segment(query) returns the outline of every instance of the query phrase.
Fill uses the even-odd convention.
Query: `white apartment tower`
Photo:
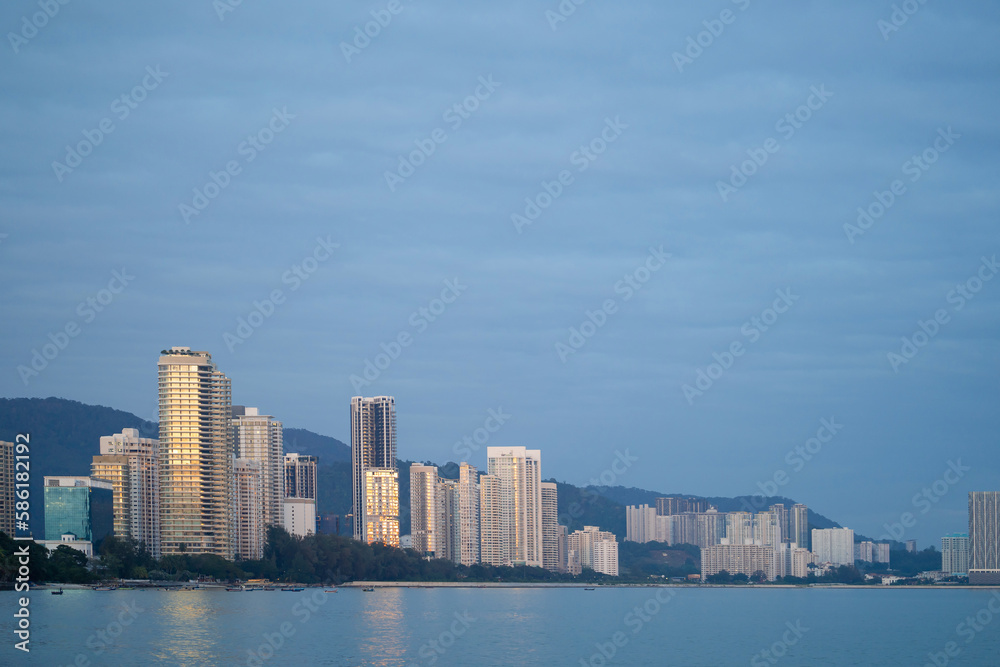
[[[559,532],[557,484],[550,482],[542,482],[541,486],[543,543],[543,568],[552,571],[559,571]]]
[[[208,553],[231,559],[234,553],[233,500],[233,450],[231,419],[231,384],[229,378],[219,371],[208,352],[192,351],[187,347],[173,347],[160,353],[158,364],[159,408],[160,552],[165,555],[184,553]]]
[[[542,524],[540,450],[529,450],[523,447],[487,447],[488,473],[500,481],[500,505],[501,525],[500,548],[504,565],[522,565],[542,567],[543,562],[542,555],[543,543]]]
[[[398,547],[398,472],[396,478],[397,498],[393,500],[382,494],[376,503],[365,498],[368,488],[378,489],[380,494],[391,492],[390,471],[397,470],[396,451],[396,415],[393,397],[383,396],[369,398],[358,396],[351,399],[351,430],[354,538],[368,543],[390,540],[385,543]],[[391,509],[396,506],[395,526],[377,524],[381,519],[391,522]]]
[[[237,556],[245,560],[259,560],[263,558],[266,541],[266,524],[265,520],[269,493],[265,479],[265,464],[257,459],[236,458],[234,462],[235,505],[234,510],[235,542],[234,549]]]
[[[283,423],[273,420],[272,416],[260,414],[258,407],[233,406],[231,420],[236,458],[256,461],[261,463],[264,522],[266,526],[281,525],[282,502],[284,497],[283,444]]]

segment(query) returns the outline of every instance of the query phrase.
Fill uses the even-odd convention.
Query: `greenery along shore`
[[[610,577],[588,569],[578,576],[556,573],[534,567],[495,567],[487,565],[462,566],[443,559],[425,559],[412,550],[367,544],[345,537],[322,534],[299,538],[291,536],[280,527],[270,527],[264,559],[231,561],[213,555],[187,554],[165,556],[157,560],[136,540],[107,537],[97,546],[100,559],[90,563],[84,553],[63,545],[50,552],[42,546],[30,541],[30,574],[33,582],[90,583],[106,579],[141,579],[185,581],[203,576],[226,582],[256,578],[288,582],[338,584],[349,581],[526,582],[645,583],[662,582],[664,577],[683,577],[700,572],[700,551],[696,546],[625,542],[620,544],[621,577]],[[903,576],[913,576],[922,571],[941,569],[941,554],[932,548],[915,554],[892,551],[894,572]],[[864,583],[863,572],[845,565],[827,577],[785,578],[776,583]],[[0,531],[0,582],[14,582],[18,567],[14,540]],[[741,576],[729,577],[723,574],[710,579],[710,583],[747,583],[750,577]]]

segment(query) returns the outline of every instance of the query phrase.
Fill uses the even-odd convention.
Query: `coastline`
[[[885,586],[879,585],[833,584],[796,585],[790,584],[750,585],[728,584],[597,584],[574,583],[518,582],[359,582],[342,583],[338,588],[514,588],[586,589],[591,588],[646,588],[701,589],[743,589],[758,590],[781,589],[803,589],[838,590],[851,589],[874,590],[980,590],[987,591],[1000,590],[1000,586],[936,585]]]

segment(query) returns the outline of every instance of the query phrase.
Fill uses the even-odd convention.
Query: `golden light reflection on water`
[[[201,591],[180,591],[163,594],[163,603],[157,619],[160,631],[150,645],[151,658],[173,664],[210,664],[216,642],[220,639],[213,631],[215,624],[214,618],[218,613],[218,605],[214,605],[214,594]]]
[[[389,588],[380,588],[371,593],[363,593],[359,615],[361,622],[357,625],[365,631],[357,637],[359,652],[364,656],[365,664],[381,666],[398,665],[405,655],[410,638],[410,628],[403,623],[406,607],[402,590]]]

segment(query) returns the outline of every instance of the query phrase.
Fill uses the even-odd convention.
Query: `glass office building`
[[[53,476],[44,476],[45,539],[58,541],[66,534],[74,534],[77,540],[98,542],[113,532],[114,518],[113,487],[110,482],[89,477]]]

